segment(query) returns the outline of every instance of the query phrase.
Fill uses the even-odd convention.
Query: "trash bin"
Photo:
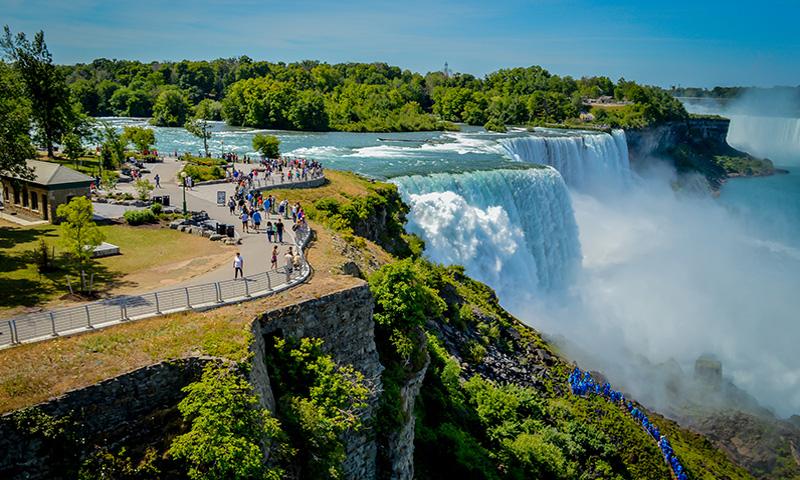
[[[227,226],[226,224],[226,233],[228,237],[233,238],[235,237],[235,234],[234,225],[232,225],[228,224]]]
[[[216,226],[216,233],[220,235],[226,235],[227,229],[227,225],[223,223],[218,222]]]
[[[163,196],[153,196],[152,199],[153,203],[158,203],[162,205],[163,207]]]
[[[162,198],[163,202],[161,203],[163,207],[164,206],[170,206],[170,199],[169,195],[163,195]]]

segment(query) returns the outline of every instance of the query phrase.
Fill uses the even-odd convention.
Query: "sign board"
[[[224,191],[217,191],[217,205],[225,206],[226,202],[226,192]]]

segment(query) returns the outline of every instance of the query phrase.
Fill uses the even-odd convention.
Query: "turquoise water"
[[[767,238],[784,245],[800,249],[800,168],[793,167],[787,169],[790,173],[759,178],[740,178],[729,180],[722,189],[719,200],[744,223],[752,235]],[[775,248],[781,247],[776,243]]]
[[[470,170],[500,168],[519,164],[506,156],[496,139],[508,136],[488,133],[478,128],[465,127],[462,132],[365,133],[319,132],[297,132],[251,129],[230,127],[221,122],[213,122],[213,135],[209,143],[210,154],[217,156],[223,152],[234,152],[240,155],[257,156],[252,147],[252,138],[257,133],[267,133],[277,136],[281,141],[281,151],[286,155],[307,157],[323,161],[326,167],[357,172],[375,178],[382,179],[411,174],[458,172]],[[156,148],[163,153],[181,152],[188,151],[197,154],[202,147],[202,142],[182,128],[154,127],[157,141]],[[103,119],[120,128],[126,125],[147,125],[147,119],[117,118]]]

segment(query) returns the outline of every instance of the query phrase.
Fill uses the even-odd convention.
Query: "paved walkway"
[[[206,211],[211,219],[222,223],[233,224],[243,243],[237,247],[244,260],[244,269],[245,275],[266,271],[270,268],[272,246],[279,246],[278,260],[279,270],[284,264],[283,256],[291,245],[296,242],[291,228],[293,221],[284,219],[285,228],[283,244],[269,243],[264,228],[267,221],[276,221],[279,215],[262,215],[262,230],[257,233],[244,233],[239,216],[231,215],[228,207],[216,205],[217,191],[226,192],[226,201],[233,195],[235,188],[233,182],[208,185],[198,185],[185,191],[188,211]],[[178,175],[184,163],[172,157],[167,157],[163,163],[153,163],[145,165],[151,172],[142,176],[155,184],[154,175],[159,174],[161,187],[154,189],[152,195],[170,195],[170,206],[182,208],[183,194]],[[230,264],[226,264],[217,269],[175,285],[175,288],[230,279],[234,272],[232,265],[236,250],[232,250]],[[247,173],[259,166],[255,164],[236,164],[236,168]],[[118,184],[117,191],[136,193],[132,184]],[[281,185],[279,177],[275,185]],[[286,181],[282,184],[288,184],[296,182]]]
[[[216,191],[223,190],[228,198],[233,192],[234,184],[222,184],[198,186],[186,190],[187,208],[192,211],[205,210],[213,220],[234,225],[243,243],[231,249],[230,262],[192,279],[168,286],[168,290],[115,297],[68,308],[25,315],[0,322],[0,349],[16,343],[44,340],[55,334],[66,335],[92,328],[100,328],[131,320],[192,308],[208,308],[247,299],[251,296],[261,296],[292,287],[306,278],[310,270],[304,261],[301,270],[291,273],[291,283],[284,268],[285,260],[283,256],[290,246],[297,248],[291,219],[285,220],[284,242],[280,244],[268,242],[265,232],[244,233],[238,217],[231,215],[228,207],[216,205]],[[169,195],[171,206],[182,207],[183,193],[176,180],[182,164],[175,159],[167,159],[164,163],[148,165],[152,172],[143,176],[152,181],[157,173],[160,177],[162,186],[154,191],[154,195]],[[243,269],[247,281],[233,280],[233,261],[237,250],[244,259]],[[278,245],[278,270],[270,270],[271,250]],[[277,220],[277,215],[264,214],[262,226],[269,220]],[[133,185],[123,184],[117,190],[133,192]]]

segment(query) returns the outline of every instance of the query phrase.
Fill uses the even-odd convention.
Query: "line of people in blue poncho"
[[[630,401],[625,399],[622,393],[611,388],[608,382],[601,385],[595,381],[589,372],[583,372],[577,366],[569,376],[569,381],[573,394],[582,396],[594,394],[605,398],[613,403],[623,405],[631,416],[639,422],[657,443],[667,462],[678,480],[689,480],[684,468],[675,454],[666,436],[661,434],[657,426],[650,421],[644,412],[639,409]]]

